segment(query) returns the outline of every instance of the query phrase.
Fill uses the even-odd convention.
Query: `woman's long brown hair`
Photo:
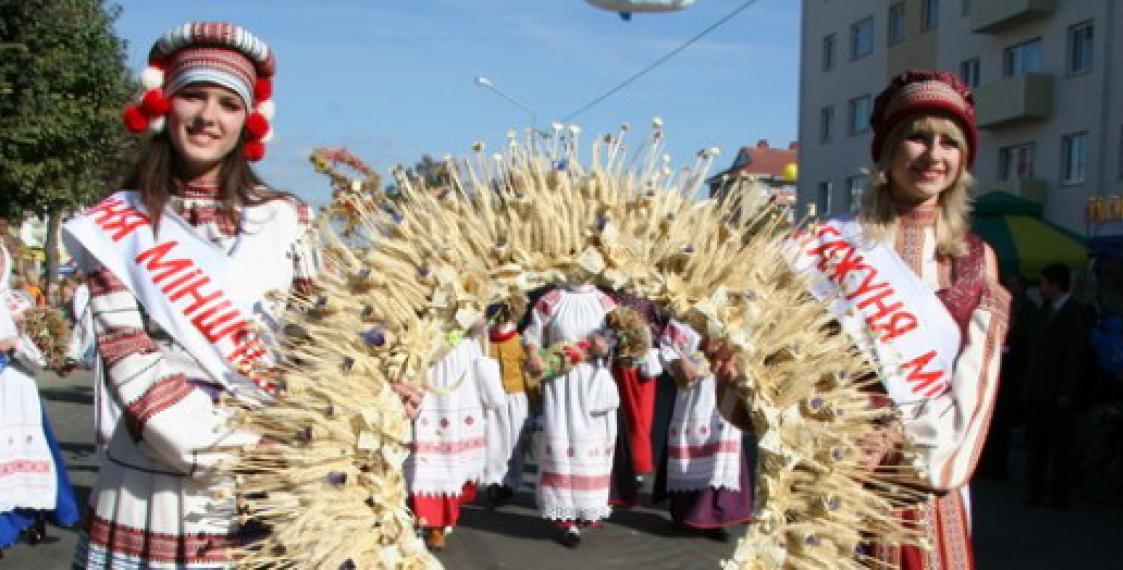
[[[165,207],[181,183],[176,177],[179,155],[172,146],[168,134],[164,130],[145,141],[138,157],[123,180],[123,188],[139,191],[143,204],[149,214],[154,232],[156,232]],[[298,201],[292,194],[271,189],[255,172],[243,154],[243,137],[222,161],[219,173],[218,188],[219,215],[227,215],[235,224],[240,221],[238,210],[239,206],[252,206],[283,198],[289,198]]]

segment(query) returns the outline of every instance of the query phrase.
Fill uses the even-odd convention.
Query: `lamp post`
[[[526,112],[530,115],[531,126],[532,132],[537,132],[537,112],[533,109],[512,96],[506,93],[494,85],[490,79],[484,76],[477,76],[474,81],[476,85],[490,90]]]

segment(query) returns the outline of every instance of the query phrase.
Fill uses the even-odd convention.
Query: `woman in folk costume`
[[[8,283],[13,262],[4,245],[0,242],[0,558],[3,549],[14,543],[24,531],[30,529],[29,538],[33,544],[45,537],[44,516],[49,514],[56,525],[71,526],[78,522],[79,512],[62,455],[43,407],[35,380],[27,372],[23,364],[40,365],[43,357],[27,337],[21,334],[16,323],[22,313],[32,306],[21,296],[13,296]]]
[[[658,341],[661,358],[678,386],[673,410],[669,425],[665,464],[657,485],[657,497],[669,496],[672,520],[679,526],[703,531],[710,537],[721,540],[729,538],[723,527],[749,521],[752,513],[752,467],[743,443],[744,433],[728,421],[719,413],[716,381],[701,353],[702,336],[684,322],[672,319],[666,326]]]
[[[657,380],[662,371],[658,363],[658,357],[652,348],[647,359],[638,361],[619,358],[613,359],[611,370],[619,388],[621,399],[621,413],[628,454],[625,459],[630,461],[633,474],[639,481],[654,472],[654,458],[652,450],[652,426],[654,414]],[[612,295],[617,304],[633,309],[646,320],[654,338],[658,337],[660,317],[654,303],[631,294],[616,292]]]
[[[602,362],[609,350],[604,335],[605,317],[615,306],[615,301],[592,285],[576,279],[573,283],[551,289],[535,303],[523,336],[528,353],[527,370],[536,377],[546,371],[547,363],[539,349],[565,343],[575,362],[569,370],[543,381],[543,430],[536,435],[534,455],[538,463],[536,500],[543,517],[556,523],[563,530],[562,543],[575,548],[580,543],[582,527],[593,526],[610,515],[609,495],[617,428],[616,410],[619,406],[619,394],[608,367]]]
[[[524,368],[527,358],[522,339],[517,329],[517,322],[524,311],[526,303],[522,302],[519,308],[506,303],[499,307],[489,331],[489,355],[498,363],[503,391],[503,404],[485,411],[487,418],[486,438],[487,442],[487,462],[483,482],[487,487],[488,504],[493,508],[499,506],[511,498],[521,485],[525,459],[525,443],[527,439],[524,435],[528,422],[530,404],[528,378]]]
[[[487,452],[485,410],[494,410],[505,403],[499,365],[483,352],[481,334],[485,327],[482,323],[471,331],[467,338],[459,339],[449,353],[430,368],[428,375],[429,390],[421,398],[419,410],[413,422],[413,449],[404,466],[411,506],[420,527],[424,530],[426,544],[433,550],[444,549],[445,536],[457,523],[461,505],[475,501],[476,485],[484,475]]]
[[[171,29],[152,47],[142,81],[147,89],[140,103],[124,111],[127,128],[150,133],[123,189],[65,225],[63,240],[89,280],[98,354],[105,368],[104,392],[119,411],[121,420],[104,428],[110,433],[74,563],[79,568],[216,568],[230,565],[229,549],[241,543],[231,480],[218,476],[215,467],[238,447],[257,444],[258,436],[230,425],[233,408],[261,405],[276,391],[272,332],[290,290],[307,293],[317,260],[310,244],[309,209],[292,197],[265,187],[248,163],[261,159],[270,134],[271,94],[275,60],[269,46],[242,28],[226,23],[192,23]]]
[[[800,237],[798,262],[818,277],[815,293],[829,299],[843,329],[876,358],[885,395],[875,397],[900,410],[905,433],[919,452],[920,488],[930,491],[925,501],[900,515],[927,534],[931,551],[915,547],[877,548],[879,558],[904,568],[973,568],[968,485],[987,432],[997,392],[1000,352],[1008,320],[1009,295],[999,284],[996,259],[990,247],[969,231],[969,190],[973,180],[970,171],[977,149],[973,96],[955,75],[918,69],[898,75],[877,98],[871,120],[873,132],[872,157],[876,164],[871,187],[856,221],[827,221]],[[893,462],[893,441],[866,442],[869,463]]]

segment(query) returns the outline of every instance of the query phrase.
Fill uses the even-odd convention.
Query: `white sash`
[[[948,391],[960,344],[961,331],[940,299],[912,271],[887,243],[873,244],[863,237],[861,225],[856,221],[832,221],[812,227],[795,238],[796,251],[793,265],[796,269],[813,275],[812,292],[819,299],[829,301],[832,312],[855,343],[872,355],[889,396],[898,406],[928,400]]]
[[[298,238],[300,229],[294,208],[273,206],[284,202],[279,200],[248,209],[241,241],[230,255],[197,234],[183,219],[170,210],[164,213],[157,238],[136,192],[120,191],[64,225],[63,238],[72,257],[85,261],[89,254],[121,280],[157,324],[185,348],[213,380],[244,401],[259,402],[277,387],[270,380],[258,378],[254,371],[270,367],[274,361],[265,324],[254,319],[270,318],[264,294],[273,289],[287,290],[292,274],[292,261],[286,258],[288,246]]]

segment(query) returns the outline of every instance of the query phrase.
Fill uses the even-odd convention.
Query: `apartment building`
[[[935,68],[958,73],[974,89],[980,146],[975,166],[979,194],[1002,190],[1041,203],[1045,219],[1088,237],[1123,233],[1122,215],[1092,218],[1086,214],[1090,200],[1123,194],[1123,57],[1119,53],[1123,25],[1123,2],[1112,0],[803,0],[799,123],[800,177],[798,192],[800,207],[819,215],[843,215],[855,209],[866,182],[871,134],[867,126],[874,98],[892,76],[908,68]]]

